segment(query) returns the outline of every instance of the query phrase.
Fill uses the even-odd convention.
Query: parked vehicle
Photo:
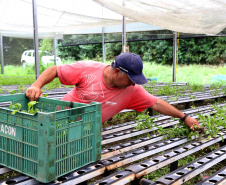
[[[34,64],[35,60],[35,51],[33,50],[26,50],[28,51],[24,51],[21,57],[21,64],[24,66],[28,64],[29,65],[30,65]],[[47,51],[44,51],[44,55],[42,56],[41,60],[43,63],[44,64],[53,63],[54,61],[54,55]],[[57,65],[61,64],[61,59],[58,57],[56,57],[56,63]],[[39,51],[40,54],[43,51]]]

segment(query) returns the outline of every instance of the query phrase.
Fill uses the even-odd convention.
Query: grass
[[[226,75],[226,71],[224,66],[199,65],[196,64],[192,65],[177,65],[176,82],[187,82],[190,84],[202,85],[209,84],[213,84],[219,82],[223,85],[226,85],[226,80],[218,81],[213,81],[212,78],[213,75]],[[4,67],[5,75],[0,74],[0,85],[18,85],[22,84],[26,85],[31,84],[35,81],[35,76],[34,67],[30,66],[30,67],[23,68],[22,66],[16,66],[8,65]],[[158,79],[158,82],[172,82],[173,67],[168,65],[164,65],[153,63],[148,62],[144,62],[143,74],[148,78],[154,77]],[[71,61],[67,62],[64,63],[71,63]],[[45,67],[50,67],[49,65]],[[110,64],[110,62],[107,63]]]
[[[212,80],[212,76],[215,75],[226,75],[226,71],[224,66],[220,66],[202,65],[192,64],[194,65],[181,65],[177,66],[176,79],[177,82],[187,82],[190,84],[202,85],[209,84],[213,84],[221,81],[216,81]],[[159,64],[151,63],[144,63],[144,75],[148,78],[154,77],[158,79],[158,82],[172,82],[173,68],[172,66],[163,65]],[[226,80],[222,81],[222,85],[226,85]]]

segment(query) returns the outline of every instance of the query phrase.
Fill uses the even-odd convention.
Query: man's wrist
[[[184,117],[180,120],[182,121],[186,121],[185,120],[189,115],[185,113]]]

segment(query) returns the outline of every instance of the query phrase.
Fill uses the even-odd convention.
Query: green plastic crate
[[[45,98],[40,97],[35,107],[42,111],[35,114],[34,115],[22,112],[17,112],[14,116],[9,108],[0,108],[0,164],[37,179],[38,181],[46,183],[56,179],[61,176],[84,166],[101,158],[101,143],[102,109],[101,103],[93,102],[89,104],[73,103],[74,108],[70,108],[70,102]],[[12,104],[18,103],[22,104],[22,108],[27,110],[27,105],[29,101],[24,94],[17,94],[13,95],[0,96],[0,102],[12,102]]]

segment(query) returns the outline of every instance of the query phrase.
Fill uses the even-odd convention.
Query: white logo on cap
[[[120,66],[118,67],[128,73],[128,70],[124,69],[124,68]]]

